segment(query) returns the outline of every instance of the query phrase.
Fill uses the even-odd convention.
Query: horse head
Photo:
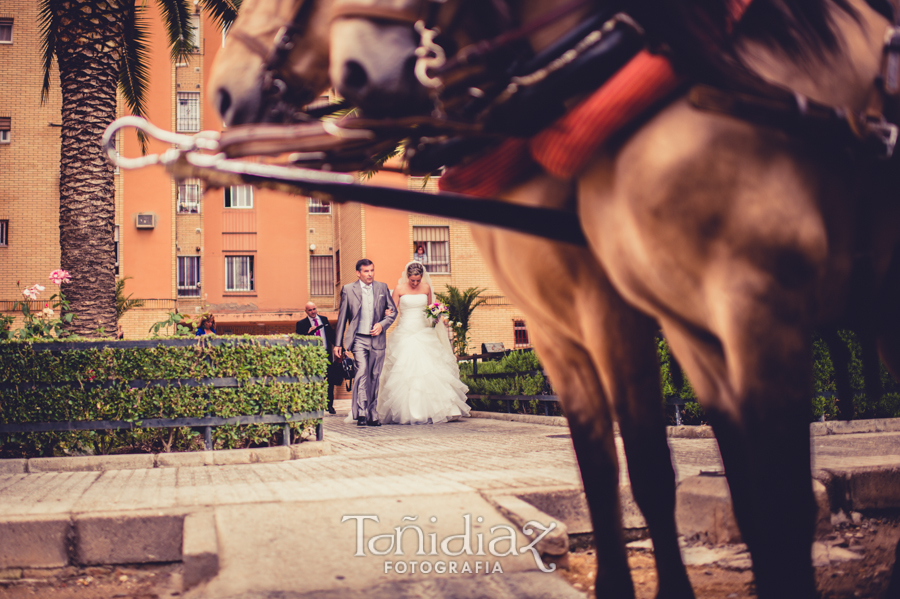
[[[328,76],[329,43],[328,34],[333,0],[244,0],[237,18],[227,33],[224,48],[216,55],[208,92],[227,126],[258,122],[283,122],[292,119],[294,108],[305,105],[330,87]]]
[[[413,26],[419,20],[425,0],[335,0],[331,30],[331,81],[340,95],[361,108],[370,116],[392,116],[414,112],[427,112],[429,107],[426,90],[418,82],[415,75],[416,49],[419,45],[419,37]]]

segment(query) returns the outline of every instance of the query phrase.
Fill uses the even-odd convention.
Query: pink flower
[[[71,278],[70,274],[64,270],[58,269],[50,273],[49,277],[52,282],[57,285],[64,283],[70,282]]]
[[[28,298],[32,300],[36,300],[39,293],[45,290],[45,287],[38,284],[36,284],[31,287],[27,288],[23,291],[23,295]]]

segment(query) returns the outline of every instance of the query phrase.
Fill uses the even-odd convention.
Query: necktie
[[[317,316],[313,324],[314,328],[315,327],[319,326],[320,322],[318,318]],[[320,329],[315,332],[315,336],[322,337],[322,330]]]

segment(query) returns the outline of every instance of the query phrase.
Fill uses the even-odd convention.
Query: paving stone
[[[733,513],[728,485],[724,476],[695,476],[686,479],[678,485],[676,495],[676,521],[679,533],[686,536],[697,534],[712,544],[740,543],[740,533]]]
[[[228,450],[212,452],[214,457],[214,463],[217,465],[227,465],[246,464],[265,463],[289,460],[291,459],[291,452],[290,447],[284,446],[277,447],[255,448]]]
[[[208,510],[187,515],[184,520],[182,557],[183,567],[183,586],[184,590],[192,588],[203,582],[212,579],[219,571],[218,539],[214,513]]]
[[[180,467],[194,467],[212,465],[215,463],[213,451],[200,451],[198,452],[189,452],[161,453],[156,455],[155,466],[161,468]]]

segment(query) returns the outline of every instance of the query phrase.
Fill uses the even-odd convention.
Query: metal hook
[[[421,36],[420,44],[415,51],[417,58],[414,71],[417,79],[423,86],[431,88],[438,88],[442,86],[441,78],[428,76],[428,69],[438,69],[446,63],[446,56],[443,48],[434,42],[435,37],[441,32],[438,28],[428,29],[422,20],[415,22],[414,28]]]
[[[101,146],[111,164],[126,169],[135,169],[158,164],[167,164],[176,159],[181,153],[199,150],[218,152],[220,134],[215,131],[202,131],[194,135],[185,135],[164,130],[154,125],[142,117],[127,116],[118,119],[108,126],[101,139]],[[130,127],[132,127],[155,139],[177,146],[161,155],[153,154],[137,158],[130,158],[118,155],[115,145],[115,137],[118,131]]]

